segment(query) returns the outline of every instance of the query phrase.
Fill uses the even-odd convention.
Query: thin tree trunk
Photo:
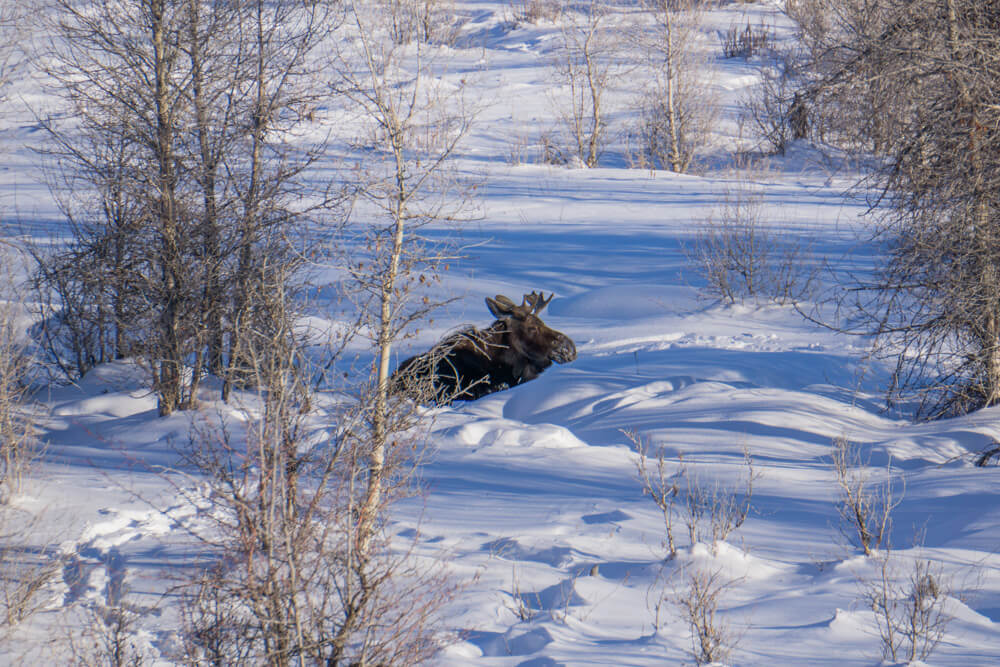
[[[249,179],[244,197],[235,285],[236,289],[231,320],[229,367],[223,387],[222,399],[227,402],[234,383],[244,384],[248,361],[248,344],[243,335],[245,329],[252,328],[251,298],[254,286],[253,246],[259,230],[259,193],[262,164],[262,150],[267,121],[266,114],[266,86],[264,69],[263,0],[257,0],[254,11],[255,33],[255,97],[253,109]]]
[[[192,103],[194,108],[198,139],[199,158],[198,171],[203,203],[202,238],[204,248],[203,263],[204,275],[203,301],[204,321],[209,371],[221,377],[224,367],[224,336],[222,318],[224,293],[220,273],[221,268],[217,193],[218,157],[211,141],[205,76],[202,51],[205,37],[200,31],[202,24],[199,1],[188,0],[189,40],[189,55],[191,64]]]
[[[588,87],[591,99],[591,126],[587,154],[586,165],[591,168],[597,166],[599,145],[601,134],[602,115],[601,104],[601,88],[603,84],[597,80],[599,73],[595,71],[591,47],[593,36],[593,29],[587,39],[584,54],[586,61]]]
[[[396,193],[393,211],[393,238],[389,264],[381,284],[378,345],[378,359],[376,373],[377,386],[373,419],[373,440],[370,460],[367,493],[360,512],[359,527],[359,551],[366,555],[374,534],[377,513],[382,502],[388,433],[389,401],[389,384],[393,330],[392,310],[395,299],[396,285],[405,237],[407,186],[404,149],[398,128],[394,126],[392,141],[396,167],[395,181]]]
[[[183,402],[181,357],[179,327],[180,291],[182,283],[182,272],[176,214],[175,188],[176,184],[173,160],[172,113],[169,95],[169,71],[168,67],[164,0],[153,0],[151,8],[151,25],[154,54],[156,124],[156,153],[158,161],[158,219],[161,244],[162,310],[159,317],[160,335],[162,344],[159,350],[159,414],[165,417],[181,407]]]
[[[985,188],[987,166],[983,155],[982,136],[985,129],[979,121],[973,95],[960,72],[953,72],[950,79],[958,87],[959,98],[966,114],[969,140],[968,162],[972,176],[971,190],[975,199],[974,204],[973,245],[980,266],[979,270],[977,291],[986,297],[978,307],[983,309],[979,351],[985,366],[985,384],[982,388],[984,407],[1000,403],[1000,281],[995,268],[990,261],[991,249],[995,243],[992,227],[991,207]],[[947,19],[947,31],[948,47],[953,63],[961,63],[958,27],[958,14],[954,0],[945,0]]]
[[[679,122],[676,105],[675,92],[677,77],[673,38],[673,27],[670,9],[664,8],[666,64],[667,80],[666,84],[668,124],[670,133],[670,160],[673,171],[679,173],[685,171],[685,167],[680,146],[679,131]]]

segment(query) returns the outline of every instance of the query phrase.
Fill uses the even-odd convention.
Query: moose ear
[[[494,316],[499,319],[510,315],[512,312],[515,305],[507,298],[501,295],[497,295],[496,299],[492,299],[488,297],[485,300],[487,307]]]

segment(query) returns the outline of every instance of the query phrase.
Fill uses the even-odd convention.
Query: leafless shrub
[[[25,3],[12,2],[0,2],[0,116],[4,110],[3,103],[7,101],[7,89],[25,64],[25,55],[22,40],[26,40],[25,29],[25,16],[31,11]]]
[[[637,450],[636,468],[638,478],[642,486],[644,495],[649,495],[661,511],[665,529],[665,538],[664,547],[667,553],[667,558],[675,558],[677,550],[674,532],[675,505],[681,489],[681,474],[673,475],[667,465],[666,457],[661,449],[655,456],[655,467],[651,467],[649,444],[633,431],[624,432]]]
[[[941,566],[929,560],[918,558],[912,560],[903,571],[898,554],[887,548],[876,553],[876,572],[873,578],[860,582],[862,598],[874,613],[877,630],[881,640],[883,658],[895,662],[901,659],[908,663],[929,658],[945,634],[951,617],[945,612],[944,604],[952,593],[950,580],[943,575]]]
[[[749,120],[742,115],[737,118],[737,129],[736,136],[730,150],[733,165],[736,170],[747,172],[751,170],[756,160],[760,157],[760,153],[756,149],[756,140],[749,139],[748,135]]]
[[[509,18],[508,23],[515,28],[523,23],[536,24],[542,21],[552,22],[557,20],[563,12],[563,3],[559,0],[508,0]]]
[[[558,129],[548,129],[539,133],[536,139],[525,133],[518,134],[510,139],[507,157],[507,163],[514,166],[529,164],[564,166],[571,161],[560,138]]]
[[[699,478],[697,473],[680,454],[676,463],[668,463],[662,448],[653,455],[649,443],[635,432],[625,431],[626,435],[636,449],[638,456],[636,463],[637,476],[645,495],[650,496],[662,513],[665,531],[664,549],[668,560],[677,556],[677,543],[675,537],[675,521],[679,521],[686,530],[689,544],[706,543],[714,550],[718,543],[726,540],[731,533],[742,526],[752,510],[753,485],[759,478],[759,473],[755,472],[749,452],[744,451],[745,475],[735,486],[744,486],[739,493],[731,486],[726,487],[717,482],[709,485]]]
[[[33,359],[27,347],[26,337],[19,324],[19,316],[23,316],[24,306],[15,289],[16,279],[12,272],[14,250],[6,246],[0,240],[0,259],[4,260],[0,273],[4,287],[0,288],[0,504],[5,503],[20,490],[24,474],[37,453],[38,447],[33,418],[28,405],[30,375]]]
[[[830,11],[830,2],[826,0],[785,0],[785,12],[795,23],[799,29],[801,41],[808,46],[814,45],[824,40],[828,34],[834,21]]]
[[[407,44],[413,41],[442,44],[453,44],[458,35],[460,25],[457,20],[454,4],[449,0],[379,0],[384,3],[385,15],[392,40],[398,44]]]
[[[58,573],[61,563],[44,549],[32,544],[32,540],[39,534],[36,528],[37,519],[8,507],[0,507],[0,633],[6,632],[41,609],[47,601],[42,594]]]
[[[748,59],[769,49],[772,42],[770,28],[764,24],[752,26],[748,20],[744,29],[736,24],[732,25],[721,37],[724,58],[733,58],[737,57]]]
[[[704,221],[686,252],[706,284],[702,291],[709,296],[730,304],[741,303],[748,299],[769,301],[779,304],[795,303],[805,297],[811,288],[814,273],[802,264],[808,248],[800,240],[781,237],[766,227],[763,218],[763,190],[745,174],[725,194],[715,214]]]
[[[538,593],[536,592],[532,601],[532,595],[522,590],[519,572],[515,562],[512,566],[511,590],[509,596],[505,596],[503,603],[505,607],[515,615],[520,621],[529,622],[537,615],[538,610],[542,608],[541,601]]]
[[[541,135],[539,140],[540,148],[538,156],[538,163],[548,165],[566,165],[569,161],[560,145],[560,143],[553,133],[546,132]]]
[[[749,515],[752,508],[753,485],[760,475],[754,471],[752,459],[747,451],[744,451],[745,477],[741,482],[746,487],[738,493],[731,487],[721,485],[717,480],[709,486],[696,478],[689,470],[685,470],[686,487],[685,496],[686,511],[685,522],[690,543],[707,542],[713,546],[727,539],[731,532],[741,527]]]
[[[756,133],[762,152],[780,155],[784,155],[791,140],[808,138],[811,131],[811,117],[805,96],[801,92],[802,84],[795,55],[789,52],[780,54],[771,64],[761,69],[761,79],[741,101],[741,116]]]
[[[729,657],[736,645],[739,638],[727,622],[719,616],[720,605],[726,594],[736,583],[726,578],[721,571],[691,566],[681,574],[682,582],[673,592],[672,601],[680,611],[681,618],[687,622],[691,635],[692,648],[691,655],[697,665],[702,665],[723,662]]]
[[[13,267],[18,264],[16,250],[0,239],[0,360],[0,632],[5,632],[39,610],[43,603],[42,593],[58,571],[59,565],[44,549],[32,544],[32,539],[37,537],[36,519],[7,504],[21,491],[25,475],[39,450],[33,415],[28,405],[30,376],[33,362],[20,322],[25,310],[18,293]]]
[[[183,639],[186,664],[197,665],[251,664],[257,653],[260,640],[259,625],[252,612],[241,596],[234,596],[230,588],[229,576],[226,570],[234,565],[223,562],[207,566],[190,588],[185,592],[181,609],[181,634]]]
[[[519,166],[525,163],[530,142],[528,136],[522,133],[510,139],[507,155],[507,164],[513,166]]]
[[[137,638],[137,623],[143,614],[125,599],[125,591],[119,591],[120,595],[109,595],[107,601],[88,604],[83,611],[83,629],[70,637],[69,646],[75,664],[84,667],[140,667],[154,662]]]
[[[871,483],[871,474],[862,460],[858,448],[844,437],[835,439],[833,449],[833,462],[840,494],[838,508],[841,518],[841,531],[849,542],[862,549],[865,555],[869,556],[876,551],[889,545],[892,526],[892,511],[900,504],[905,487],[901,487],[897,498],[890,458],[886,465],[885,480],[877,484]],[[899,484],[904,484],[901,477]]]

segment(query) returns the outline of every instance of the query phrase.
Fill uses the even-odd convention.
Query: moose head
[[[547,299],[541,293],[533,292],[524,296],[521,305],[516,305],[507,297],[499,295],[494,299],[486,298],[487,307],[497,320],[489,329],[506,329],[509,353],[497,355],[505,357],[504,361],[511,365],[521,367],[518,377],[523,381],[532,379],[554,362],[562,364],[576,359],[576,350],[572,340],[563,334],[546,326],[538,315],[551,301],[554,294]]]

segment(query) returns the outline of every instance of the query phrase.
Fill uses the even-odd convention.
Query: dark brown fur
[[[491,393],[512,387],[535,378],[553,363],[566,363],[576,358],[575,344],[567,336],[546,326],[538,316],[552,298],[544,299],[543,295],[534,292],[525,296],[520,307],[500,294],[494,299],[486,298],[486,304],[497,320],[484,330],[471,328],[449,336],[426,353],[409,358],[402,362],[393,376],[396,388],[427,402],[445,404],[455,400],[474,400]]]

